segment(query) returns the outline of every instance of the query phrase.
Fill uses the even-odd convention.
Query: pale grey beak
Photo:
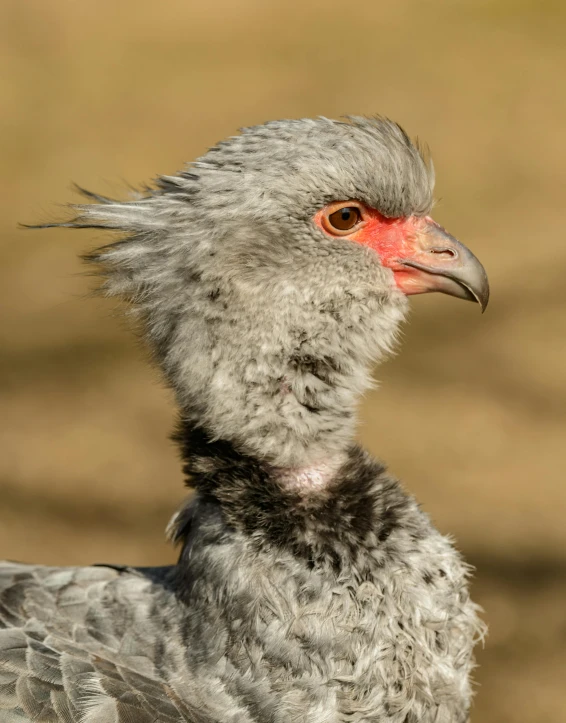
[[[483,312],[486,308],[489,300],[489,283],[485,269],[473,253],[429,217],[425,226],[419,231],[415,246],[415,251],[407,258],[397,259],[401,265],[415,269],[427,275],[427,282],[423,292],[436,291],[464,299],[477,302]]]

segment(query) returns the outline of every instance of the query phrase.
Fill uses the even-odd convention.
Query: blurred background
[[[71,180],[101,193],[125,195],[128,188],[174,170],[241,126],[281,117],[382,113],[395,119],[430,145],[438,176],[436,219],[475,251],[491,275],[492,301],[483,318],[474,305],[439,296],[416,298],[400,355],[377,371],[382,386],[365,400],[360,438],[415,493],[441,530],[452,535],[476,570],[473,595],[483,605],[491,633],[479,655],[475,723],[533,723],[566,720],[566,241],[564,218],[566,151],[566,3],[548,0],[414,0],[338,2],[331,0],[181,0],[155,1],[3,0],[0,7],[1,202],[0,227],[0,557],[53,564],[125,563],[160,564],[176,558],[162,535],[167,520],[185,495],[176,452],[168,437],[175,417],[170,397],[114,302],[88,296],[94,281],[85,274],[77,255],[105,242],[100,232],[22,231],[16,226],[60,216],[56,204],[74,201]]]

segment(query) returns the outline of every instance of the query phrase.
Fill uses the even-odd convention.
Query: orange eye
[[[361,220],[361,213],[358,207],[352,206],[343,206],[326,217],[329,232],[350,232]]]

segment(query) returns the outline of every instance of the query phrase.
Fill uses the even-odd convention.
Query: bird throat
[[[317,463],[301,467],[295,467],[279,468],[275,470],[275,476],[284,488],[292,489],[299,492],[305,492],[323,490],[331,483],[340,467],[343,465],[346,459],[346,455],[340,454],[330,459]]]
[[[234,478],[238,478],[243,481],[244,486],[253,485],[264,486],[264,482],[257,481],[269,479],[272,484],[283,493],[287,493],[301,497],[319,492],[324,493],[334,482],[347,462],[351,450],[335,452],[314,462],[295,466],[274,466],[237,450],[232,443],[226,440],[213,440],[203,428],[196,427],[186,420],[181,420],[173,439],[179,444],[188,485],[202,489],[206,488],[210,490],[231,485]]]

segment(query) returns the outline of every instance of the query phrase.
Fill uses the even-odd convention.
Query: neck
[[[238,451],[282,468],[316,468],[345,453],[354,439],[358,401],[371,384],[372,366],[389,353],[394,343],[397,328],[405,313],[405,297],[395,298],[395,303],[378,291],[364,289],[356,296],[336,298],[337,281],[310,289],[306,280],[290,284],[287,268],[280,278],[271,272],[265,287],[257,284],[250,289],[240,280],[227,290],[227,281],[222,293],[205,303],[220,306],[213,316],[208,307],[186,317],[159,345],[168,351],[160,361],[177,396],[184,417],[195,426],[201,426],[209,432],[211,438],[230,441]]]
[[[371,458],[360,447],[351,446],[343,455],[317,470],[303,470],[297,474],[291,467],[284,470],[237,451],[231,443],[224,441],[212,441],[203,430],[184,422],[174,438],[180,443],[188,483],[196,489],[196,498],[174,518],[170,531],[172,537],[183,544],[185,553],[191,545],[189,541],[195,509],[203,506],[220,514],[223,529],[229,528],[262,546],[273,546],[305,559],[347,564],[353,550],[383,545],[393,530],[403,524],[414,504],[386,473],[385,467]]]
[[[332,357],[317,359],[307,353],[278,361],[253,358],[253,347],[248,354],[229,360],[229,368],[222,370],[210,382],[205,408],[186,399],[179,398],[188,425],[202,425],[209,433],[210,438],[229,441],[245,457],[263,460],[275,470],[279,467],[282,477],[291,485],[324,485],[342,460],[354,437],[358,402],[361,392],[371,384],[369,372],[360,368],[344,370]]]

